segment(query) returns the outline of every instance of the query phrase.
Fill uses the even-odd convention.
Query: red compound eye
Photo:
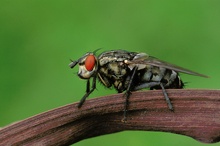
[[[88,56],[85,61],[85,67],[88,71],[92,71],[95,65],[95,59],[94,55],[88,55]]]

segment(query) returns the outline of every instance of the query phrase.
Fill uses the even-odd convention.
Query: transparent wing
[[[188,69],[183,68],[179,66],[172,64],[169,63],[158,59],[150,56],[144,56],[146,57],[141,56],[139,59],[139,57],[134,59],[135,60],[131,60],[127,62],[130,64],[134,64],[133,65],[137,64],[144,65],[150,65],[154,66],[161,67],[168,69],[173,70],[177,72],[180,72],[193,75],[204,77],[208,78],[208,76],[192,71]]]

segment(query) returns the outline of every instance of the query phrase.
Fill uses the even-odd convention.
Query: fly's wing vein
[[[151,56],[146,57],[148,58],[142,59],[137,59],[131,60],[127,63],[130,64],[131,64],[135,65],[133,64],[146,65],[150,65],[154,66],[161,67],[168,69],[173,70],[177,72],[180,72],[193,75],[204,77],[208,78],[208,76],[198,73],[182,67],[176,65],[163,61]]]

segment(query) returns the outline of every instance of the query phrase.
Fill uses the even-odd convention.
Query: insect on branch
[[[71,61],[70,65],[69,63],[70,68],[75,67],[77,63],[79,66],[78,76],[82,79],[87,80],[87,84],[86,93],[81,99],[78,107],[81,108],[87,97],[93,92],[96,87],[96,79],[98,79],[102,84],[108,88],[113,87],[120,93],[125,92],[124,96],[125,96],[124,116],[122,121],[126,121],[127,111],[129,104],[129,99],[131,91],[139,90],[147,88],[154,89],[161,89],[167,102],[169,109],[173,111],[173,107],[167,94],[165,89],[181,89],[185,86],[178,73],[180,72],[203,77],[207,77],[207,76],[178,66],[152,57],[145,53],[130,52],[123,50],[113,50],[104,52],[97,56],[96,57],[96,53],[99,49],[92,52],[88,52],[76,61]],[[89,80],[93,77],[93,82],[91,91],[90,89]]]
[[[77,107],[78,103],[75,103],[51,110],[5,127],[0,130],[0,145],[69,145],[85,139],[101,135],[113,133],[126,130],[144,130],[170,132],[188,136],[200,141],[208,143],[220,142],[220,90],[187,90],[169,89],[167,92],[174,107],[174,111],[173,112],[168,109],[162,93],[160,90],[147,91],[141,92],[133,92],[129,100],[129,105],[127,119],[126,123],[121,122],[124,106],[124,98],[122,98],[122,94],[118,94],[97,98],[87,100],[80,109]]]

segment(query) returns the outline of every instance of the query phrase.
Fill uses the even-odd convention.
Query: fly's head
[[[77,60],[78,61],[72,61],[72,59],[70,65],[69,63],[70,68],[74,68],[78,63],[79,67],[78,76],[83,79],[88,79],[96,74],[98,69],[98,62],[96,56],[95,57],[94,53],[88,53],[86,54],[82,57]]]

